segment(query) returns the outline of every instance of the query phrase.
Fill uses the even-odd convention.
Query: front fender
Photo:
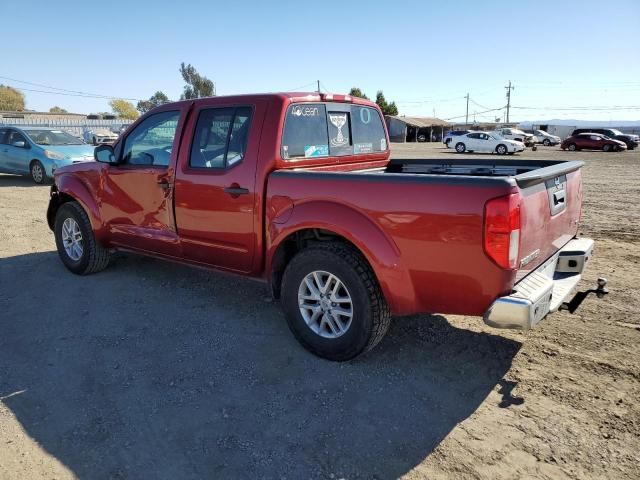
[[[55,176],[55,184],[54,189],[58,192],[52,191],[52,197],[49,203],[54,202],[54,195],[61,197],[57,200],[60,204],[64,203],[64,197],[69,197],[80,204],[87,214],[91,223],[96,239],[103,243],[107,236],[106,228],[103,222],[97,202],[95,197],[85,183],[73,175],[63,173]]]
[[[415,294],[408,270],[403,265],[399,250],[391,238],[370,218],[358,210],[338,203],[326,201],[312,201],[295,205],[285,222],[279,223],[269,220],[267,231],[267,252],[266,271],[269,276],[272,269],[272,261],[279,246],[291,235],[298,231],[306,229],[322,229],[343,237],[357,247],[370,264],[393,314],[413,313],[415,305]]]

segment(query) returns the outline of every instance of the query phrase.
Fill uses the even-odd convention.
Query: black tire
[[[509,152],[508,151],[507,147],[503,144],[499,144],[496,148],[496,153],[500,155],[504,155]]]
[[[547,138],[546,137],[543,141],[543,145],[549,147],[551,143],[549,139]]]
[[[464,153],[466,151],[466,147],[464,143],[460,142],[456,144],[455,147],[456,152],[460,153]]]
[[[104,269],[108,266],[110,258],[110,254],[108,250],[100,245],[96,240],[89,218],[83,208],[77,202],[69,202],[62,205],[56,213],[54,229],[55,240],[59,256],[64,265],[72,272],[79,275],[85,275],[97,272]],[[82,237],[82,254],[77,260],[72,258],[65,249],[62,236],[63,223],[67,218],[71,218],[78,224]]]
[[[574,143],[572,143],[568,145],[568,150],[570,151],[574,151],[578,150],[576,144]]]
[[[34,183],[41,185],[46,183],[48,180],[45,169],[41,162],[37,160],[33,160],[30,164],[30,175]]]
[[[92,139],[92,144],[95,146],[99,145],[98,144],[96,137],[94,136]]]
[[[612,150],[611,145],[607,144],[603,145],[603,150],[604,152],[608,152]]]
[[[451,141],[451,140],[449,137],[448,139],[446,139],[445,144],[449,149],[449,145]]]
[[[339,243],[322,243],[308,247],[296,254],[286,267],[282,280],[281,301],[288,325],[296,339],[310,352],[320,357],[335,361],[344,361],[352,359],[376,346],[387,332],[390,324],[390,312],[373,271],[359,252],[347,245]],[[302,316],[299,306],[298,291],[306,276],[315,271],[329,272],[339,278],[347,289],[353,305],[353,316],[350,324],[344,333],[336,338],[326,338],[315,332],[307,324]]]

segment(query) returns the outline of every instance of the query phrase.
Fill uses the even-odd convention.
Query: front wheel
[[[611,150],[611,145],[607,144],[606,143],[603,147],[603,151],[606,152],[612,151]]]
[[[543,145],[549,147],[551,143],[549,139],[544,139],[543,141]]]
[[[463,153],[466,151],[466,147],[464,143],[461,142],[456,144],[455,149],[458,153]]]
[[[96,240],[89,218],[81,206],[75,202],[69,202],[62,205],[56,214],[54,230],[56,245],[59,256],[64,265],[72,272],[79,275],[84,275],[100,271],[107,267],[110,259],[109,251],[100,245]]]
[[[313,354],[334,361],[344,361],[352,359],[376,346],[388,330],[390,322],[390,312],[372,269],[358,251],[346,245],[338,243],[327,243],[308,247],[296,254],[285,270],[282,283],[282,304],[289,328],[300,343]]]
[[[35,183],[40,185],[45,183],[47,179],[46,173],[44,167],[40,161],[34,160],[30,166],[30,174],[32,179]]]
[[[577,148],[576,144],[573,143],[568,145],[568,150],[572,151],[576,151],[577,149]]]
[[[505,155],[507,152],[507,148],[505,145],[501,144],[497,146],[496,149],[497,154],[501,155]]]

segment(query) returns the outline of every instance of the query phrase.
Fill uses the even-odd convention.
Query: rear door
[[[186,128],[175,184],[175,206],[176,222],[185,258],[221,268],[242,272],[251,271],[256,242],[256,235],[260,233],[256,226],[260,214],[259,207],[262,186],[255,183],[262,125],[267,107],[266,100],[243,104],[223,104],[220,99],[200,100]]]

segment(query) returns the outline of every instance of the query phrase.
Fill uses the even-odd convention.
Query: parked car
[[[587,128],[582,128],[580,129],[576,129],[572,132],[572,136],[574,136],[583,133],[595,133],[599,134],[604,135],[612,139],[617,140],[624,142],[628,149],[632,150],[638,146],[640,142],[640,138],[638,135],[628,134],[624,134],[617,129],[605,128],[595,128],[591,129]]]
[[[530,328],[561,306],[580,279],[585,264],[592,256],[593,240],[576,238],[582,203],[581,161],[501,161],[461,160],[390,160],[389,141],[381,110],[374,102],[342,94],[290,93],[201,98],[162,105],[141,116],[114,145],[101,145],[95,149],[96,162],[56,169],[47,215],[62,263],[74,274],[89,274],[106,268],[112,252],[121,249],[199,266],[214,268],[264,280],[283,308],[290,329],[303,346],[319,356],[338,361],[351,359],[375,346],[387,332],[391,316],[431,312],[483,316],[487,324],[500,328]]]
[[[524,131],[512,128],[503,128],[495,130],[494,133],[499,135],[505,139],[521,142],[528,147],[535,145],[536,139],[534,135],[526,133]]]
[[[501,155],[508,154],[513,154],[517,152],[522,152],[525,148],[523,143],[518,141],[508,140],[494,133],[484,132],[473,132],[464,135],[458,136],[454,138],[456,152],[460,153],[469,152],[475,152],[496,153]]]
[[[79,139],[61,130],[36,127],[15,127],[0,127],[0,172],[24,175],[30,175],[35,183],[41,184],[52,178],[55,169],[71,164],[94,161],[93,147],[87,145]]]
[[[571,151],[586,149],[593,150],[601,150],[606,152],[611,151],[619,151],[626,150],[627,146],[624,142],[610,138],[604,135],[595,133],[581,133],[569,137],[562,142],[561,147],[563,150],[567,149]]]
[[[119,135],[107,129],[99,128],[101,129],[88,129],[83,133],[83,137],[86,143],[89,143],[95,146],[103,144],[110,144],[116,141]]]
[[[535,138],[536,143],[542,144],[545,146],[553,146],[557,145],[561,143],[561,137],[553,135],[543,130],[539,130],[524,130],[525,133],[533,135]]]
[[[472,132],[472,130],[454,130],[446,133],[445,138],[444,136],[443,142],[448,147],[446,148],[451,148],[451,144],[452,138],[458,136],[467,134]]]

